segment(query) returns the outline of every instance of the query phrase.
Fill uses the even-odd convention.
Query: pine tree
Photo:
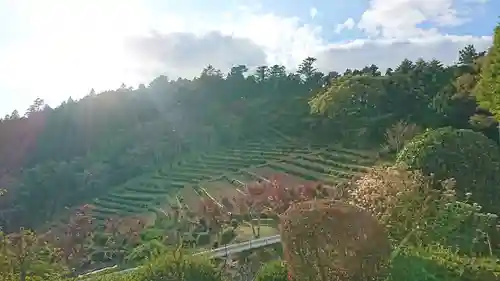
[[[475,59],[477,58],[479,54],[477,52],[474,46],[472,45],[468,45],[459,51],[459,58],[458,63],[461,64],[473,64]]]

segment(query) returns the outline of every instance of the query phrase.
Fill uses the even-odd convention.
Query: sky
[[[474,44],[478,50],[484,50],[491,45],[493,28],[499,22],[500,0],[492,0],[265,0],[181,0],[0,0],[0,114],[10,113],[17,108],[22,114],[37,97],[43,98],[49,105],[56,106],[70,97],[79,98],[87,94],[93,88],[97,91],[116,89],[123,83],[135,87],[140,83],[148,84],[154,77],[162,74],[174,79],[178,77],[193,78],[209,63],[225,72],[238,63],[251,67],[267,64],[283,64],[291,71],[307,56],[317,57],[317,68],[323,71],[342,71],[348,68],[357,68],[374,63],[383,69],[394,66],[404,59],[438,59],[447,64],[456,62],[458,50],[469,44]]]

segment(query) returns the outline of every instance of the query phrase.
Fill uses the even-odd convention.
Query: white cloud
[[[466,5],[468,0],[456,1],[458,0],[370,0],[369,8],[363,13],[357,26],[372,36],[380,36],[388,38],[409,38],[413,37],[435,35],[439,33],[437,28],[432,28],[426,29],[418,27],[419,24],[426,23],[430,23],[438,26],[445,26],[458,25],[468,20],[468,14],[461,12],[457,9],[457,4]]]
[[[348,18],[345,22],[336,26],[335,33],[340,33],[345,29],[349,29],[349,30],[354,28],[356,24],[353,18]]]
[[[234,64],[281,64],[293,69],[306,56],[317,56],[320,69],[342,71],[346,68],[361,67],[375,62],[383,68],[395,65],[405,58],[415,59],[419,57],[440,59],[447,64],[453,62],[459,49],[472,42],[482,51],[491,43],[491,37],[453,36],[440,35],[437,29],[423,29],[416,26],[424,22],[431,22],[440,25],[457,24],[466,19],[449,0],[372,0],[369,8],[362,16],[358,26],[374,38],[331,44],[322,37],[322,27],[305,23],[298,18],[284,17],[243,7],[239,9],[212,14],[192,9],[189,14],[176,11],[174,5],[165,13],[138,0],[79,1],[49,0],[44,1],[26,0],[15,3],[11,14],[16,16],[16,31],[22,31],[22,36],[8,45],[0,46],[0,113],[11,111],[15,108],[23,110],[39,95],[54,105],[70,96],[77,97],[86,94],[91,87],[100,90],[118,87],[123,82],[132,86],[140,82],[146,83],[159,74],[167,74],[174,79],[177,75],[191,77],[200,73],[202,68],[210,63],[226,71]],[[342,24],[342,28],[354,28],[354,21],[351,17]]]
[[[318,10],[314,7],[313,6],[310,10],[310,16],[313,20],[315,18],[318,12]]]
[[[485,50],[490,46],[492,38],[487,36],[483,37],[443,35],[431,36],[433,37],[405,39],[375,39],[357,40],[350,42],[329,45],[325,50],[317,55],[318,61],[318,68],[324,70],[334,70],[342,72],[347,68],[361,68],[369,64],[376,64],[383,71],[389,67],[393,67],[397,65],[404,59],[416,60],[420,58],[427,60],[437,59],[446,64],[450,64],[456,62],[458,55],[458,51],[469,44],[474,44],[478,50]]]
[[[150,67],[155,67],[158,72],[164,73],[168,76],[173,78],[178,76],[191,78],[195,75],[199,74],[203,68],[210,64],[216,68],[226,70],[237,64],[244,64],[251,68],[266,64],[266,55],[262,48],[257,45],[252,41],[248,39],[224,35],[219,32],[212,32],[198,36],[192,33],[180,32],[161,34],[154,32],[151,35],[132,38],[129,43],[131,47],[146,63],[150,63]]]

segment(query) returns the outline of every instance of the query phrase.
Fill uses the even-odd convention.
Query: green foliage
[[[472,45],[467,45],[465,48],[459,51],[459,60],[458,60],[460,64],[473,64],[478,54],[474,46]]]
[[[204,246],[208,245],[211,241],[211,238],[209,233],[208,232],[206,233],[199,233],[196,239],[196,244],[199,246]]]
[[[265,264],[258,271],[254,280],[257,281],[289,281],[288,276],[288,271],[286,265],[283,261],[279,260],[275,260],[277,261],[272,261]]]
[[[156,259],[146,266],[141,268],[136,273],[135,271],[131,280],[136,281],[159,281],[163,280],[194,281],[218,281],[222,280],[221,273],[210,261],[204,258],[181,256],[176,256],[171,254],[167,254]]]
[[[229,228],[227,229],[225,229],[222,233],[220,241],[220,245],[223,245],[230,244],[236,237],[237,236],[234,230],[235,229]]]
[[[456,181],[459,198],[464,199],[468,193],[472,193],[471,198],[476,202],[484,206],[487,211],[498,210],[498,202],[500,195],[498,184],[500,180],[500,153],[497,145],[483,135],[469,130],[458,130],[448,127],[434,130],[430,130],[416,137],[406,145],[397,158],[397,162],[405,165],[411,169],[420,169],[427,175],[432,174],[438,181],[452,178]]]
[[[479,81],[475,89],[476,96],[480,106],[491,111],[497,120],[500,120],[500,23],[495,29],[493,37],[493,43],[487,55],[485,64],[482,71]]]
[[[445,281],[457,281],[498,280],[500,273],[500,267],[497,263],[496,259],[491,257],[485,258],[472,258],[460,255],[451,250],[441,246],[436,245],[425,247],[406,247],[392,262],[391,274],[388,280],[395,281],[403,280],[412,281],[436,280]]]
[[[379,108],[378,106],[385,94],[385,91],[382,79],[370,76],[345,76],[333,81],[329,87],[312,98],[309,103],[311,107],[311,112],[316,113],[325,114],[333,118],[346,117],[361,117],[377,115]]]
[[[152,240],[146,241],[136,247],[125,257],[125,261],[130,265],[136,265],[148,260],[150,260],[167,252],[169,248],[160,241],[154,239]]]

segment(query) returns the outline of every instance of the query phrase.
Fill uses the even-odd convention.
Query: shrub
[[[427,233],[428,220],[432,217],[435,212],[435,206],[432,202],[439,199],[439,194],[430,187],[424,176],[417,171],[412,172],[394,167],[384,167],[380,166],[372,169],[367,173],[353,180],[349,189],[349,202],[366,210],[376,217],[385,226],[393,240],[399,241],[405,237],[410,231],[415,230],[414,237],[419,237]]]
[[[210,234],[207,232],[199,232],[201,233],[197,233],[197,235],[196,242],[197,246],[205,246],[210,244],[211,238]]]
[[[385,231],[369,213],[354,206],[331,200],[314,200],[298,203],[291,206],[281,217],[281,236],[285,259],[289,267],[290,273],[294,279],[303,281],[312,280],[318,281],[335,280],[366,280],[380,277],[384,271],[390,252],[390,246]]]
[[[375,167],[365,174],[353,180],[348,188],[348,201],[369,211],[385,226],[394,242],[399,243],[407,237],[408,241],[418,245],[438,243],[456,248],[468,253],[490,252],[490,244],[488,238],[488,233],[493,233],[496,220],[495,215],[481,213],[479,205],[466,203],[457,201],[454,190],[454,182],[450,180],[442,181],[440,191],[432,188],[436,185],[418,171],[410,171],[397,167]]]
[[[283,261],[277,260],[266,263],[262,266],[257,273],[255,279],[255,281],[289,281],[288,277],[288,273],[286,265]]]
[[[226,228],[222,233],[220,240],[220,244],[223,245],[230,244],[234,239],[237,235],[234,230],[235,229],[230,228]]]
[[[500,273],[500,267],[497,263],[495,258],[472,258],[460,255],[447,248],[440,246],[433,246],[429,247],[409,247],[405,249],[393,261],[389,280],[394,281],[398,281],[402,280],[409,281],[434,280],[447,281],[474,281],[478,280],[491,281],[495,281],[499,279]]]
[[[459,198],[464,199],[466,194],[471,193],[474,201],[484,206],[487,211],[496,211],[500,210],[497,203],[500,198],[498,187],[500,183],[500,152],[496,144],[481,134],[468,130],[458,130],[447,127],[434,130],[430,130],[416,137],[406,145],[398,155],[397,162],[405,165],[409,168],[422,170],[424,174],[428,175],[432,174],[436,180],[455,179]]]
[[[154,260],[148,265],[139,269],[138,271],[133,273],[131,281],[161,281],[165,280],[188,281],[222,281],[221,273],[210,260],[200,257],[185,256],[185,255],[173,253],[162,256]]]

